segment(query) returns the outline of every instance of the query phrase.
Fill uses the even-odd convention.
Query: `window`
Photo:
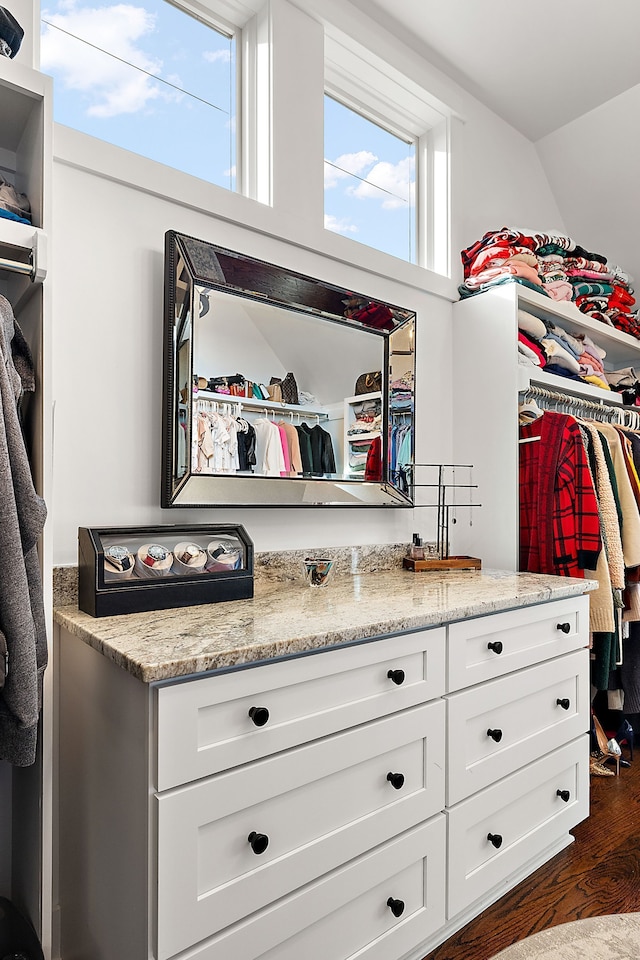
[[[325,27],[325,228],[447,276],[451,273],[450,198],[451,135],[457,125],[452,123],[452,111],[414,79],[329,24]]]
[[[46,5],[42,9],[41,69],[54,77],[54,121],[68,126],[200,178],[230,189],[236,189],[236,134],[235,127],[236,73],[236,46],[233,34],[222,31],[164,0],[133,0],[99,5],[101,0],[58,0]]]
[[[410,262],[416,259],[415,183],[416,151],[415,141],[397,136],[331,97],[325,95],[325,149],[324,172],[325,198],[325,227]]]

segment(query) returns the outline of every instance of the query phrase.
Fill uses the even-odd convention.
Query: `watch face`
[[[168,555],[168,550],[160,545],[153,544],[148,547],[147,555],[156,562],[162,561],[166,559]]]
[[[105,564],[109,564],[111,568],[121,572],[125,572],[131,569],[133,564],[133,559],[129,551],[126,547],[119,545],[113,545],[105,550]],[[110,570],[108,572],[112,573],[114,571]]]

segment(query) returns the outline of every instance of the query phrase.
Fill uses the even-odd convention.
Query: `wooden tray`
[[[416,571],[459,569],[481,569],[481,560],[470,556],[452,556],[445,558],[437,558],[415,559],[408,557],[403,557],[403,568]]]

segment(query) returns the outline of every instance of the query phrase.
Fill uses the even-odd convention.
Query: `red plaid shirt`
[[[541,418],[520,427],[520,438],[537,437],[541,439],[519,444],[520,554],[520,570],[583,578],[585,569],[595,569],[602,545],[597,500],[580,429],[574,418],[553,412],[545,412]]]

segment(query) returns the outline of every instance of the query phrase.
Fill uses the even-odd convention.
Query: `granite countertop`
[[[414,573],[399,568],[377,572],[336,575],[327,588],[310,588],[301,580],[256,579],[253,599],[93,619],[73,605],[59,606],[54,609],[54,621],[144,682],[163,680],[310,651],[354,640],[435,625],[576,595],[598,588],[597,581],[501,571],[460,570]]]

